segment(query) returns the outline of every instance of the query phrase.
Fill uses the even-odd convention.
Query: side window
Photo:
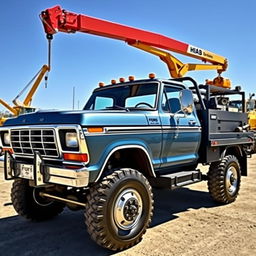
[[[167,86],[165,86],[164,89],[164,93],[162,103],[162,109],[166,112],[177,113],[181,108],[179,98],[179,93],[181,89],[173,87]]]
[[[108,107],[112,107],[113,105],[113,98],[105,97],[98,97],[100,96],[96,97],[95,102],[94,110],[106,109]]]

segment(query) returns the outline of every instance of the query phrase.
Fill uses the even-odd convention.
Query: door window
[[[165,112],[176,113],[181,110],[181,107],[179,99],[179,93],[181,89],[179,88],[178,88],[167,86],[164,87],[164,92],[162,104],[162,107]]]

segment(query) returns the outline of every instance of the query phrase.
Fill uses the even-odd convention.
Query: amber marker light
[[[156,77],[154,73],[149,73],[149,76],[147,76],[151,79],[154,79]]]
[[[67,161],[85,162],[88,162],[88,154],[84,154],[68,153],[64,153],[63,156],[64,160]]]
[[[104,132],[104,129],[101,127],[89,127],[91,128],[87,128],[87,131],[90,133],[100,133]]]
[[[129,81],[134,81],[135,79],[135,77],[133,76],[129,76],[128,80],[129,78]]]
[[[121,77],[120,79],[119,77],[119,82],[121,83],[125,82],[125,78]]]
[[[218,142],[216,141],[212,141],[211,144],[213,146],[217,146],[218,144]]]
[[[2,151],[5,152],[7,151],[11,154],[15,153],[14,152],[12,148],[2,148]]]
[[[116,84],[116,80],[112,79],[111,82],[112,85]]]
[[[105,83],[104,85],[104,82],[99,82],[99,87],[104,87]]]

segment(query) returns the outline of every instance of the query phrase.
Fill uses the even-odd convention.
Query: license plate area
[[[34,167],[33,165],[23,164],[18,164],[19,173],[19,177],[27,179],[34,180]]]

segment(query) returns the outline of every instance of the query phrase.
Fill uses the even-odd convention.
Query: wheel
[[[220,203],[227,204],[232,202],[236,200],[240,188],[241,176],[240,166],[238,161],[236,157],[232,155],[228,155],[223,158],[220,162],[214,163],[211,164],[208,174],[208,188],[211,196],[215,201]]]
[[[14,181],[11,192],[11,198],[13,206],[16,211],[19,215],[31,220],[40,221],[52,218],[62,212],[64,208],[64,204],[57,202],[48,200],[39,196],[39,192],[43,189],[39,188],[30,187],[28,181],[28,180],[19,179]]]
[[[85,221],[88,232],[94,241],[103,247],[116,251],[117,250],[122,250],[133,246],[141,241],[142,237],[150,223],[153,213],[153,196],[151,187],[148,181],[142,174],[135,170],[131,169],[121,169],[113,171],[113,173],[103,178],[101,182],[91,187],[90,192],[87,197],[87,204],[85,212]]]
[[[143,102],[141,102],[135,105],[135,109],[136,108],[140,105],[145,105],[151,108],[152,108],[154,107],[149,104],[150,103]]]

